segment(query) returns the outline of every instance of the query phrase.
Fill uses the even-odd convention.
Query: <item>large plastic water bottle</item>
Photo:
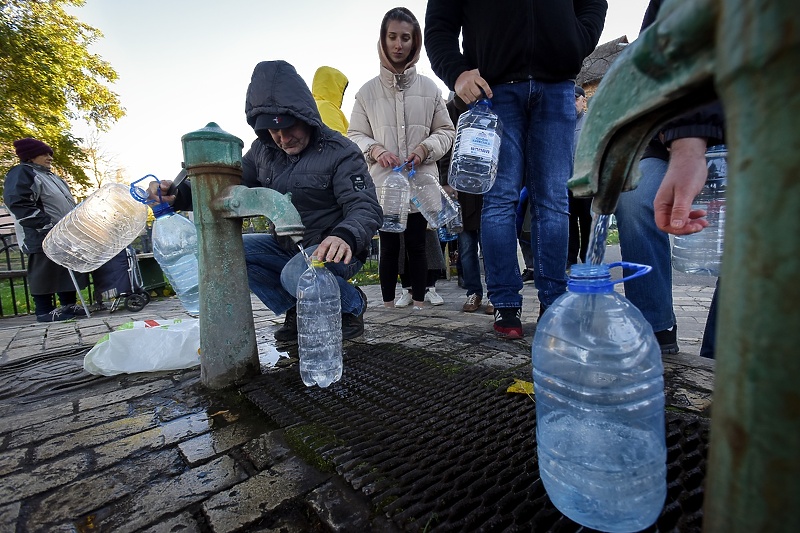
[[[310,266],[300,278],[297,287],[297,310],[298,350],[300,362],[300,372],[303,383],[307,386],[317,385],[323,388],[327,387],[341,378],[343,370],[341,318],[341,307],[339,287],[334,275],[327,269],[322,261],[312,257]]]
[[[692,209],[704,209],[707,213],[708,226],[698,233],[675,236],[673,241],[672,260],[674,268],[687,273],[719,277],[723,249],[726,203],[727,167],[726,161],[727,151],[725,144],[708,149],[706,156],[708,174],[705,186],[693,201]]]
[[[165,276],[176,293],[187,313],[193,316],[198,316],[199,312],[198,251],[197,234],[195,225],[185,217],[175,213],[169,205],[164,202],[153,207],[153,213],[156,218],[153,224],[152,238],[153,246],[153,255],[160,266]]]
[[[158,178],[153,175],[148,175],[130,184],[130,195],[135,201],[151,206],[155,219],[152,229],[152,237],[153,255],[176,294],[187,313],[193,316],[199,316],[198,246],[195,224],[183,216],[176,214],[167,202],[156,202],[150,199],[146,190],[136,186],[139,182],[151,179],[158,182]],[[158,191],[160,198],[160,187]]]
[[[456,205],[445,192],[436,177],[431,174],[423,172],[418,172],[412,168],[408,173],[410,187],[411,203],[424,217],[431,228],[440,228],[457,216],[458,212]]]
[[[148,211],[146,207],[132,199],[128,186],[120,183],[106,183],[73,209],[52,228],[43,241],[43,250],[48,257],[59,265],[77,272],[91,272],[106,263],[129,245],[145,229]]]
[[[487,98],[482,98],[472,105],[470,109],[460,115],[457,125],[448,178],[448,185],[459,191],[481,195],[491,189],[496,177],[502,133],[502,124],[498,117],[491,109],[491,101]]]
[[[649,272],[650,267],[628,263],[614,263],[610,265],[573,264],[567,292],[545,311],[538,323],[532,346],[533,378],[536,398],[537,440],[540,475],[551,501],[566,516],[584,526],[607,532],[632,532],[642,530],[655,522],[663,507],[666,495],[666,459],[663,368],[659,346],[651,327],[631,303],[614,291],[608,268],[618,266],[637,271],[617,283]]]
[[[382,186],[378,187],[377,193],[379,202],[383,210],[384,217],[382,226],[380,230],[386,232],[400,233],[406,230],[407,217],[409,209],[409,202],[410,188],[408,178],[402,174],[402,167],[395,167],[387,177]]]

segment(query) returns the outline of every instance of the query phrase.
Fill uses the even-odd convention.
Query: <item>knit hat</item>
[[[13,142],[17,155],[23,162],[31,160],[40,155],[45,154],[53,155],[53,151],[51,147],[42,141],[32,138],[24,138]]]

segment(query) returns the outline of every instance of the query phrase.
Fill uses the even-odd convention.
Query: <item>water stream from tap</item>
[[[592,224],[587,254],[587,263],[591,265],[601,265],[604,259],[606,244],[608,233],[608,227],[610,223],[611,215],[599,215],[596,213],[592,213]]]
[[[592,223],[589,242],[586,259],[586,263],[590,265],[599,265],[603,263],[608,232],[611,215],[599,215],[593,212],[592,215]],[[585,314],[581,326],[581,330],[584,334],[588,334],[592,331],[594,314],[594,298],[588,298],[589,312]]]

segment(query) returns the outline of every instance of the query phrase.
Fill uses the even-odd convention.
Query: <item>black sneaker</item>
[[[355,287],[361,297],[363,304],[363,309],[361,313],[357,315],[346,313],[342,313],[342,340],[350,340],[363,335],[364,329],[364,314],[367,308],[367,297],[359,287]]]
[[[521,308],[495,308],[495,316],[494,329],[497,334],[510,339],[519,339],[523,337],[521,321]]]
[[[293,307],[286,311],[284,323],[281,328],[280,328],[274,332],[274,337],[276,341],[283,342],[297,342],[298,335],[297,322],[297,316],[296,307]]]
[[[63,321],[72,320],[76,317],[62,306],[48,313],[41,314],[37,314],[37,322],[41,322],[45,323],[50,322],[56,322]]]
[[[662,355],[672,354],[676,354],[680,351],[677,342],[677,325],[673,325],[670,329],[655,332],[655,335],[660,347]]]
[[[86,311],[82,306],[76,303],[74,304],[68,304],[61,307],[62,311],[67,313],[71,313],[76,318],[83,318],[87,316]]]
[[[521,275],[523,284],[529,284],[534,282],[534,274],[533,270],[528,269],[524,269]]]

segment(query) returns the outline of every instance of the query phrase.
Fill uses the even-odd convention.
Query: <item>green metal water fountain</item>
[[[241,231],[243,218],[262,215],[272,222],[278,235],[289,236],[299,241],[304,233],[301,220],[289,197],[267,188],[249,188],[241,185],[241,163],[243,142],[211,122],[204,128],[182,136],[184,164],[192,183],[194,219],[198,235],[198,258],[200,305],[200,343],[201,381],[212,389],[222,389],[244,381],[260,373],[253,315],[248,285]]]

